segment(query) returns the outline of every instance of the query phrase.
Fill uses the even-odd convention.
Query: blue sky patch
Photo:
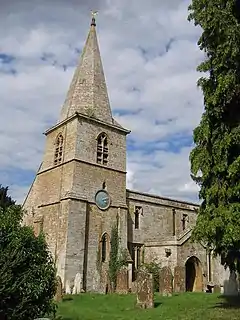
[[[136,115],[138,114],[143,110],[140,108],[134,111],[132,110],[128,110],[116,109],[114,110],[114,114],[117,115],[121,116],[132,115]]]
[[[3,181],[0,182],[5,186],[8,185],[9,181],[11,181],[11,185],[15,185],[23,186],[30,185],[36,173],[35,171],[31,170],[26,170],[19,168],[10,167],[8,168],[4,168],[4,172],[0,170],[0,176],[3,177]]]
[[[14,59],[15,61],[15,57],[14,56],[3,53],[0,53],[0,63],[5,64],[10,64]]]
[[[185,132],[180,133],[182,132],[176,134],[167,136],[167,138],[165,139],[157,140],[150,142],[137,142],[129,136],[127,140],[127,150],[131,152],[139,150],[141,150],[143,154],[149,154],[153,153],[158,150],[162,150],[167,152],[176,153],[176,154],[180,153],[182,148],[185,147],[189,147],[192,145],[193,141],[192,136],[185,133]]]

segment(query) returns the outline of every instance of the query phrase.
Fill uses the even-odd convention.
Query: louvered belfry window
[[[54,165],[57,165],[61,163],[63,158],[63,138],[62,134],[60,134],[57,136],[56,143],[54,158]]]
[[[102,133],[98,136],[97,141],[97,163],[104,165],[107,165],[108,163],[108,150],[109,152],[108,146],[108,142],[107,135],[104,133]]]

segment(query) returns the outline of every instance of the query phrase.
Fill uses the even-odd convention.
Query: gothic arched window
[[[98,136],[97,141],[97,163],[105,165],[107,165],[108,161],[108,142],[107,135],[104,133],[102,133]]]
[[[107,233],[105,233],[102,235],[101,242],[101,258],[102,262],[104,262],[108,260],[109,246],[109,238]]]
[[[55,145],[54,163],[54,165],[57,165],[61,163],[63,158],[63,138],[62,134],[59,134],[57,137]]]

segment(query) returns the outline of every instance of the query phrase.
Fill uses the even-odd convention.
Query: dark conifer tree
[[[205,52],[205,59],[198,67],[198,71],[204,72],[205,76],[199,79],[198,84],[202,89],[204,97],[204,111],[199,126],[195,129],[193,134],[195,146],[190,155],[192,177],[200,186],[199,198],[202,200],[196,226],[193,232],[193,239],[200,241],[212,249],[215,254],[221,255],[222,261],[233,269],[239,269],[240,233],[240,2],[235,0],[193,0],[189,7],[190,13],[188,19],[194,21],[195,25],[202,27],[202,33],[198,42],[199,48]]]

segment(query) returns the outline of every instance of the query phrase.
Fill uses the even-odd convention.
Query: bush
[[[40,234],[37,238],[34,234],[32,228],[25,226],[21,226],[21,222],[23,213],[21,207],[13,204],[5,207],[0,207],[0,319],[23,320],[32,319],[43,316],[47,314],[55,313],[56,308],[53,299],[56,289],[56,273],[54,263],[48,250],[44,235]]]
[[[159,291],[159,276],[161,267],[160,263],[155,260],[149,263],[144,263],[143,266],[147,271],[153,275],[154,287],[154,291],[157,292]]]

